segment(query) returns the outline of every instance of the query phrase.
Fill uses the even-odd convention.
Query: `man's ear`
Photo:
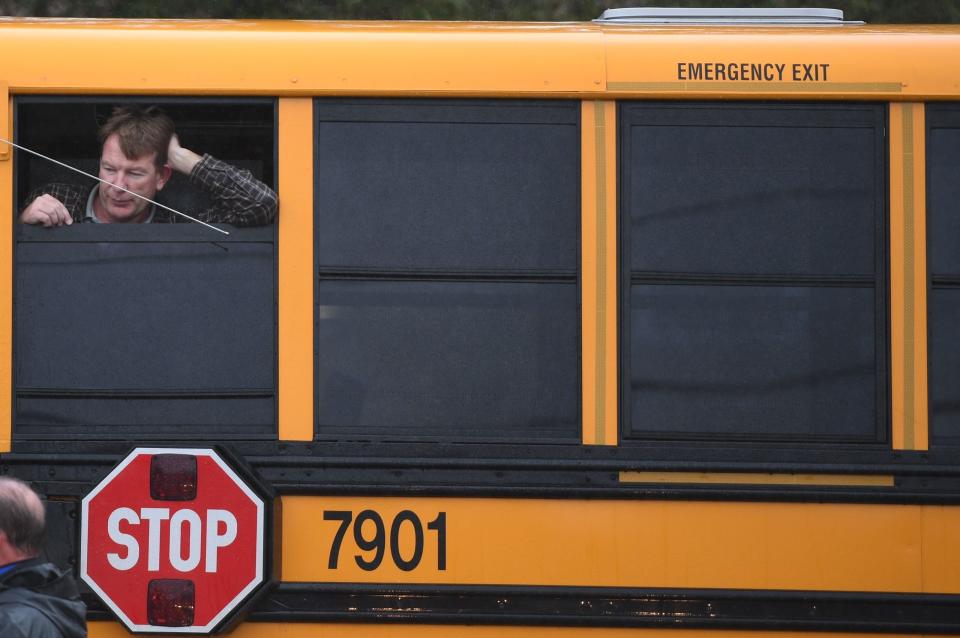
[[[157,190],[161,190],[168,181],[172,174],[172,169],[168,164],[163,165],[158,173],[157,184]]]

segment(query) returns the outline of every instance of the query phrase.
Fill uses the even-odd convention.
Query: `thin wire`
[[[124,188],[110,183],[105,180],[33,150],[10,141],[4,138],[0,137],[0,142],[3,142],[15,148],[39,157],[107,185],[144,200],[154,205],[174,213],[192,221],[226,235],[230,233],[198,219]]]

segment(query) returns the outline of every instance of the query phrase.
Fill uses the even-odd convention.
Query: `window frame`
[[[688,102],[620,100],[618,104],[618,162],[619,302],[618,322],[619,332],[619,428],[621,445],[633,449],[652,446],[669,449],[668,457],[692,462],[704,456],[700,450],[715,446],[722,448],[734,446],[734,456],[743,459],[745,453],[762,460],[779,450],[811,451],[826,450],[885,450],[890,446],[889,327],[889,196],[887,128],[888,108],[886,103],[866,102],[806,102],[766,101],[762,102],[697,100]],[[861,109],[872,111],[876,152],[874,158],[874,264],[873,281],[874,301],[875,419],[873,436],[835,439],[792,435],[757,436],[747,433],[679,433],[632,430],[631,377],[631,320],[632,258],[630,234],[630,109],[653,109],[674,108],[720,110],[752,109],[797,110]],[[710,285],[709,277],[689,276],[678,273],[650,276],[648,282],[675,286],[687,283]],[[830,285],[828,276],[784,275],[788,286]],[[764,279],[765,274],[758,277],[744,274],[717,277],[719,283],[731,285],[748,285]],[[841,285],[842,275],[831,285]]]
[[[171,424],[160,426],[143,423],[124,426],[101,425],[78,432],[77,426],[54,426],[40,433],[23,434],[23,428],[18,426],[18,335],[16,302],[21,279],[19,272],[21,242],[92,243],[87,237],[46,236],[47,229],[24,226],[17,219],[21,209],[23,174],[27,164],[19,160],[14,166],[13,183],[12,288],[10,292],[14,311],[11,320],[11,408],[11,433],[13,442],[70,440],[71,436],[86,441],[116,441],[137,440],[163,442],[192,441],[274,441],[278,435],[279,374],[277,361],[279,320],[278,312],[279,264],[278,224],[257,228],[230,228],[231,236],[209,237],[215,231],[190,223],[127,227],[112,225],[102,228],[110,243],[144,242],[144,230],[152,233],[147,243],[170,244],[208,243],[271,244],[271,270],[269,274],[272,326],[270,375],[272,382],[269,393],[271,421],[252,431],[227,425],[199,428]],[[157,105],[167,109],[178,107],[209,107],[211,111],[210,123],[216,123],[212,109],[235,106],[260,107],[270,112],[262,123],[270,129],[270,156],[263,159],[269,172],[261,178],[276,191],[279,171],[279,99],[271,96],[219,96],[22,94],[13,99],[14,135],[17,142],[22,139],[22,109],[35,105],[62,104],[66,106]],[[242,391],[236,396],[268,396],[259,391]],[[199,152],[207,151],[207,147],[196,147]],[[52,232],[70,232],[65,229],[57,229]],[[95,137],[95,129],[88,134]]]
[[[581,104],[579,100],[496,99],[486,98],[346,98],[314,98],[314,304],[315,309],[314,352],[314,440],[328,442],[392,442],[400,445],[464,443],[477,446],[507,446],[528,445],[534,447],[545,445],[581,446],[582,428],[582,367],[580,363],[583,333],[580,307],[582,303],[581,188],[580,176]],[[508,269],[484,271],[476,268],[463,270],[439,268],[435,269],[399,268],[368,273],[369,279],[360,271],[356,273],[342,271],[334,268],[325,274],[316,237],[323,229],[317,216],[320,205],[320,125],[324,120],[324,105],[333,109],[348,108],[352,103],[375,106],[432,107],[443,109],[446,105],[486,107],[517,106],[529,113],[539,106],[555,107],[560,104],[569,109],[574,120],[577,154],[573,157],[578,173],[576,184],[576,253],[574,269],[541,268],[535,271],[513,272]],[[578,341],[575,351],[576,397],[575,424],[569,436],[559,437],[464,435],[460,429],[450,435],[447,428],[440,426],[414,430],[410,429],[396,430],[381,426],[364,431],[349,427],[320,427],[320,330],[317,324],[317,309],[321,304],[320,283],[326,276],[333,280],[349,279],[354,275],[359,275],[358,281],[447,281],[456,283],[483,282],[523,282],[572,285],[575,289],[576,307],[575,312]],[[392,122],[390,118],[365,118],[359,115],[350,115],[339,121],[360,122]],[[459,123],[441,116],[427,121],[441,123]],[[557,122],[525,120],[521,123],[548,124]]]
[[[927,213],[926,225],[927,259],[927,316],[926,331],[928,348],[927,363],[928,394],[927,406],[929,436],[929,444],[931,448],[960,448],[960,428],[953,434],[938,435],[935,425],[934,397],[935,379],[933,364],[935,346],[933,330],[935,306],[933,293],[937,290],[953,290],[960,295],[960,270],[955,273],[934,272],[934,245],[937,238],[935,213],[932,208],[933,196],[931,173],[933,164],[932,160],[932,131],[937,128],[948,128],[960,131],[960,102],[944,102],[942,103],[927,103],[925,107],[924,128],[926,157],[924,159]]]

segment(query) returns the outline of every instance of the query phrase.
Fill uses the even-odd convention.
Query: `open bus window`
[[[930,293],[929,302],[929,371],[931,441],[935,444],[960,444],[960,345],[954,334],[960,318],[960,219],[957,213],[957,203],[960,199],[960,103],[928,104],[926,108],[927,136],[927,174]]]
[[[579,102],[448,100],[321,100],[317,101],[316,257],[319,269],[316,321],[318,438],[422,438],[431,440],[532,441],[575,441],[579,439],[579,237],[580,215]]]
[[[75,102],[60,98],[24,98],[17,101],[18,141],[24,146],[92,175],[97,175],[101,149],[97,137],[98,130],[110,117],[116,106],[146,107],[157,105],[173,120],[181,144],[201,155],[209,154],[231,167],[251,172],[252,178],[274,189],[274,122],[272,101],[225,102],[221,100],[180,102],[143,98],[134,98]],[[19,157],[17,210],[23,209],[37,189],[52,183],[66,184],[88,190],[97,182],[59,164],[31,154],[21,153]],[[195,217],[204,218],[214,204],[209,190],[190,180],[184,173],[173,171],[170,180],[156,194],[156,202]],[[159,208],[156,214],[170,217],[168,210]]]
[[[231,229],[228,236],[196,224],[76,224],[67,228],[50,229],[17,223],[15,238],[14,384],[15,388],[14,435],[17,439],[68,438],[74,431],[92,439],[177,439],[274,438],[276,434],[275,227]],[[18,143],[96,175],[100,151],[95,133],[116,104],[159,104],[173,120],[184,145],[250,171],[271,188],[275,183],[275,106],[273,100],[30,98],[16,100]],[[16,190],[19,204],[29,191],[49,182],[92,181],[22,151],[17,157]],[[178,174],[158,195],[158,200],[176,209],[198,210],[205,206],[203,193]]]
[[[623,271],[622,362],[624,437],[633,438],[827,442],[881,442],[886,438],[885,190],[884,108],[879,105],[624,103],[620,115]]]

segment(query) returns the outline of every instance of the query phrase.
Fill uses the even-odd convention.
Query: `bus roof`
[[[677,99],[715,97],[799,99],[944,100],[960,98],[960,26],[907,25],[895,26],[845,24],[828,26],[658,25],[574,23],[264,21],[260,20],[121,20],[0,18],[0,56],[6,61],[0,81],[11,93],[100,94],[388,96],[392,95],[445,96],[625,98],[646,97]]]

